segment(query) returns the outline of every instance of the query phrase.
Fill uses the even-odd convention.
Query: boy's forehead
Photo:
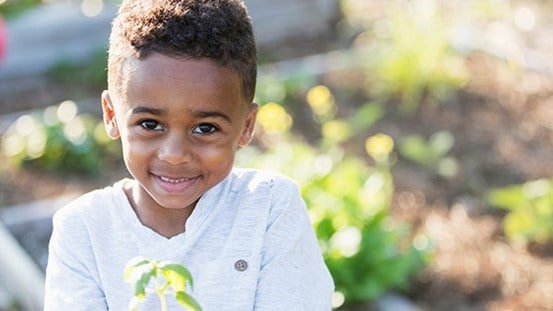
[[[123,103],[135,102],[146,93],[171,94],[176,95],[175,89],[193,89],[203,93],[207,97],[213,93],[222,94],[230,100],[235,98],[240,105],[245,108],[250,107],[244,97],[243,84],[238,73],[207,58],[189,58],[168,56],[154,53],[144,58],[136,58],[128,59],[120,70],[121,74],[117,101]],[[188,96],[182,93],[177,96]]]
[[[212,59],[206,58],[196,58],[168,56],[163,54],[154,53],[142,59],[131,59],[128,63],[127,75],[129,80],[139,77],[146,79],[151,79],[166,78],[192,82],[196,82],[210,80],[217,80],[217,82],[224,82],[227,80],[240,81],[239,74],[225,66],[220,65]]]
[[[220,65],[216,61],[209,58],[196,58],[152,53],[143,58],[132,57],[128,58],[121,63],[119,78],[119,83],[121,95],[125,94],[129,91],[130,83],[139,80],[175,79],[184,83],[194,83],[202,81],[204,83],[233,84],[238,86],[239,95],[243,98],[244,93],[242,80],[238,73],[227,66]]]

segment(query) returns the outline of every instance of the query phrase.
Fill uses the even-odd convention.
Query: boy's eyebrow
[[[150,114],[157,115],[161,115],[165,114],[165,111],[161,109],[145,107],[139,106],[140,107],[136,107],[131,110],[131,114],[147,113]]]
[[[210,117],[212,117],[221,118],[232,124],[232,121],[230,117],[226,114],[221,112],[215,111],[194,111],[193,113],[195,117],[205,118]]]
[[[232,124],[231,118],[226,114],[221,112],[215,111],[204,111],[199,110],[191,112],[195,117],[200,118],[205,118],[212,117],[219,118],[223,119]],[[132,109],[131,114],[147,113],[154,115],[162,115],[167,114],[165,110],[161,109],[146,107],[139,106]]]

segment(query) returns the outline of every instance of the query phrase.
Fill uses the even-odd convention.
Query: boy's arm
[[[260,275],[258,282],[254,310],[316,310],[331,310],[331,299],[334,288],[334,284],[322,257],[321,252],[312,225],[309,220],[305,205],[296,186],[290,183],[282,192],[277,194],[275,205],[273,206],[264,244]]]
[[[103,292],[96,281],[92,277],[83,257],[88,255],[82,249],[89,249],[86,245],[89,240],[84,234],[85,230],[85,226],[74,221],[76,219],[60,219],[61,217],[54,217],[54,227],[49,246],[49,251],[48,264],[46,270],[44,311],[73,310],[108,310]]]

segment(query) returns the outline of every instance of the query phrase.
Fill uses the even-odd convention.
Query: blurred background
[[[553,310],[553,61],[553,2],[540,0],[280,0],[247,0],[259,46],[259,76],[256,100],[260,105],[257,134],[253,145],[240,151],[237,165],[279,169],[299,182],[326,261],[337,285],[332,304],[338,310]],[[106,50],[110,24],[117,7],[117,1],[87,0],[0,0],[0,95],[0,310],[40,310],[52,213],[73,197],[126,176],[117,142],[109,141],[101,124],[99,93],[106,87]]]

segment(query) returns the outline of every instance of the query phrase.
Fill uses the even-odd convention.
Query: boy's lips
[[[181,192],[185,191],[189,188],[198,180],[200,176],[188,177],[174,177],[152,174],[153,177],[158,181],[158,185],[165,191],[170,192]]]

